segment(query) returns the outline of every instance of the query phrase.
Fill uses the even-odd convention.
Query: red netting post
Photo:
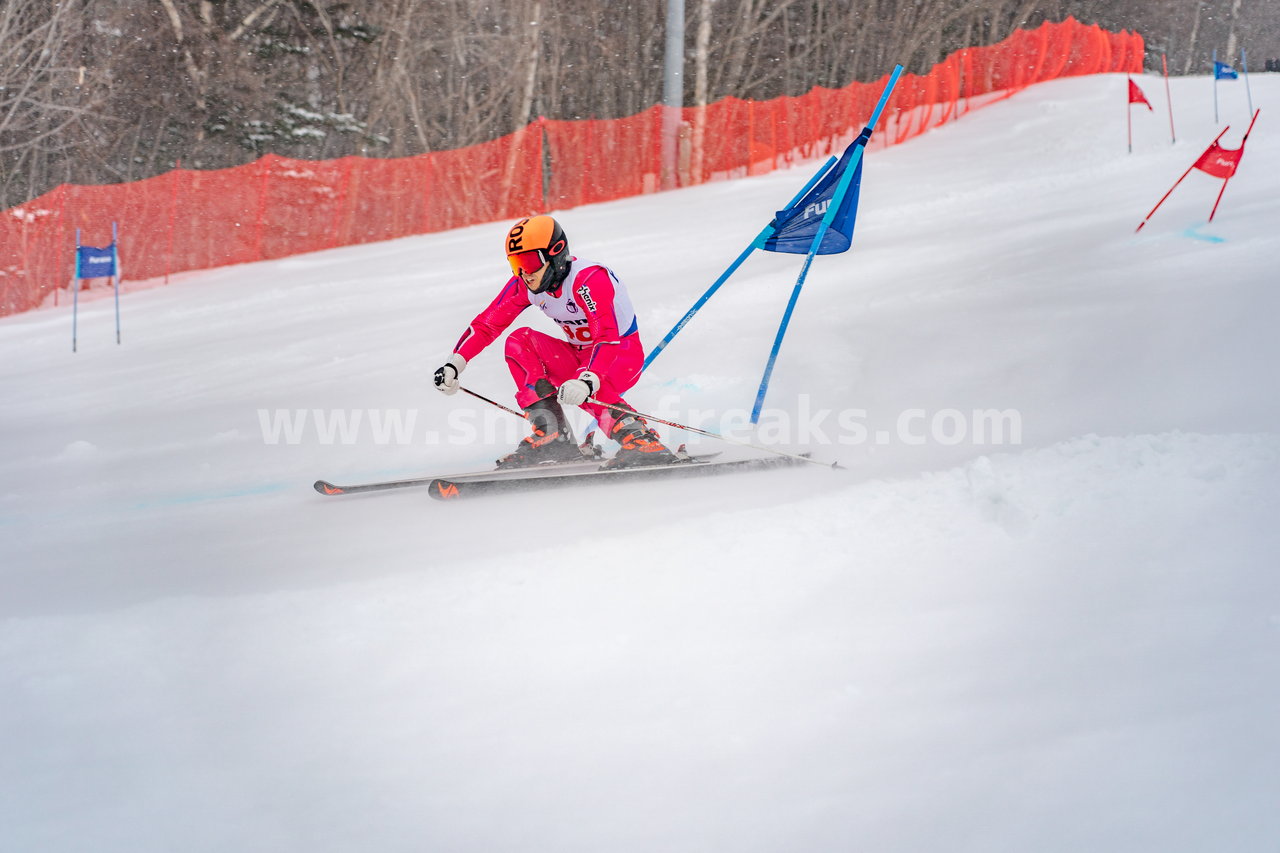
[[[172,260],[178,189],[178,180],[181,161],[179,157],[175,164],[175,168],[170,173],[170,203],[168,213],[165,267],[164,281],[167,286],[169,282],[169,276],[173,265]]]
[[[705,143],[707,112],[707,107],[704,103],[696,106],[693,111],[694,119],[693,123],[694,127],[692,142],[691,180],[696,186],[705,183]]]
[[[1037,52],[1035,66],[1030,83],[1042,82],[1045,78],[1042,76],[1046,60],[1050,52],[1050,29],[1052,25],[1048,22],[1044,22],[1038,29],[1039,39],[1039,48]]]
[[[771,104],[770,113],[770,144],[772,152],[770,167],[769,171],[772,172],[778,168],[777,113],[777,109]]]
[[[432,193],[434,153],[427,152],[417,156],[421,171],[420,184],[420,196],[423,200],[422,205],[419,233],[431,233],[434,226],[432,216],[434,210]]]
[[[23,310],[31,307],[31,303],[39,304],[29,291],[34,288],[38,291],[39,283],[33,281],[30,273],[31,267],[29,259],[29,225],[32,214],[24,208],[20,218],[22,225],[22,277],[27,282],[25,298],[27,305]]]
[[[264,227],[266,212],[266,202],[268,174],[267,158],[271,155],[265,155],[258,160],[259,174],[259,189],[255,241],[255,249],[258,260],[264,259],[263,249]]]
[[[334,209],[330,231],[332,235],[330,247],[336,247],[344,244],[340,235],[340,229],[347,197],[350,161],[350,157],[343,157],[338,160],[338,178],[336,192],[334,200]]]
[[[850,104],[849,115],[849,124],[847,128],[847,132],[852,133],[856,133],[856,129],[854,126],[854,116],[856,116],[858,111],[858,92],[860,85],[855,81],[847,86],[849,93]],[[846,131],[842,130],[842,133]]]
[[[963,72],[964,78],[963,82],[964,92],[964,113],[967,114],[971,109],[971,98],[973,94],[974,84],[974,72],[972,50],[967,48],[964,50],[963,67]]]
[[[597,120],[592,114],[585,122],[585,141],[575,133],[575,140],[580,146],[579,154],[582,167],[582,177],[579,187],[579,203],[603,201],[598,182],[593,178],[603,147],[597,137]],[[662,107],[655,115],[659,120],[657,126],[660,145],[665,145],[667,107]],[[673,170],[670,176],[672,189],[676,186]],[[659,189],[664,187],[664,177],[659,183]],[[669,165],[664,161],[662,165],[663,170]],[[611,144],[609,154],[615,153]]]
[[[58,193],[58,238],[56,244],[59,259],[56,259],[53,267],[55,277],[58,273],[58,265],[66,242],[65,203],[65,189]],[[59,304],[60,280],[55,280],[54,284],[55,300],[55,306]],[[25,256],[24,259],[24,275],[30,275],[25,268]]]
[[[1110,71],[1124,70],[1116,67],[1113,62],[1113,49],[1112,41],[1108,33],[1104,31],[1099,26],[1095,25],[1097,32],[1097,40],[1102,48],[1103,62],[1102,71]]]
[[[805,107],[805,117],[807,121],[809,139],[807,141],[804,156],[805,160],[815,158],[821,134],[820,122],[819,93],[816,88],[804,95]]]
[[[543,116],[539,116],[536,121],[537,131],[537,144],[536,151],[539,167],[540,180],[539,185],[539,211],[547,210],[549,206],[549,198],[552,174],[555,164],[552,158],[552,151],[547,130],[547,119]]]

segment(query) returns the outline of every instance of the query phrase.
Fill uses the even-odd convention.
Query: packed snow
[[[852,251],[816,259],[775,372],[760,435],[742,427],[801,257],[756,254],[655,362],[627,399],[637,408],[844,465],[523,494],[443,504],[416,490],[332,499],[312,491],[317,477],[346,483],[483,468],[522,436],[522,422],[471,398],[436,394],[429,376],[507,275],[500,245],[510,222],[126,285],[117,347],[111,298],[82,301],[75,355],[67,305],[0,319],[0,849],[16,851],[976,851],[1265,851],[1280,839],[1280,488],[1279,334],[1280,147],[1273,127],[1280,74],[1221,84],[1217,126],[1208,77],[1172,80],[1177,140],[1172,144],[1161,79],[1138,78],[1157,111],[1134,107],[1134,153],[1126,153],[1124,74],[1044,83],[896,148],[871,146]],[[646,343],[654,344],[818,166],[817,159],[775,174],[559,212],[576,255],[609,264],[629,286]],[[1137,236],[1135,226],[1223,126],[1233,149],[1249,120],[1246,96],[1264,110],[1213,223],[1205,222],[1221,182],[1194,172]],[[463,385],[511,405],[510,380],[496,346],[464,372]],[[662,428],[662,435],[711,453],[720,443]]]

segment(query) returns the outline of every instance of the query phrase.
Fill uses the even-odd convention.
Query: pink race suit
[[[505,341],[505,358],[517,387],[515,400],[524,409],[540,397],[534,386],[542,378],[557,387],[589,370],[602,381],[593,396],[603,402],[629,406],[620,395],[637,383],[645,357],[637,330],[635,314],[624,286],[612,271],[603,266],[574,258],[562,284],[555,292],[531,293],[518,275],[510,278],[496,299],[475,318],[453,349],[469,362],[504,332],[525,309],[534,304],[559,325],[567,340],[561,340],[524,326],[511,333]],[[610,434],[616,419],[609,408],[587,402],[580,407],[596,418],[605,436]]]

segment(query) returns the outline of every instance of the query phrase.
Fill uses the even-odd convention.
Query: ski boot
[[[603,467],[611,469],[671,464],[680,461],[680,457],[661,443],[657,436],[644,421],[634,416],[628,415],[616,422],[609,436],[620,444],[620,449]]]
[[[523,410],[533,428],[532,434],[522,440],[514,451],[497,460],[497,468],[503,469],[528,467],[548,463],[582,461],[586,457],[574,441],[571,430],[562,408],[554,397],[555,388],[547,379],[540,379],[535,385],[535,391],[543,397]]]

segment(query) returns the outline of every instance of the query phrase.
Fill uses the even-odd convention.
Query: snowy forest
[[[361,3],[282,0],[6,0],[0,7],[0,207],[11,207],[63,183],[96,184],[144,179],[176,167],[209,169],[240,165],[269,152],[318,160],[348,155],[395,157],[469,145],[506,134],[537,118],[610,118],[638,113],[661,99],[665,2],[587,2],[583,0],[370,0]],[[688,0],[684,104],[697,106],[727,96],[761,99],[878,78],[896,62],[922,73],[952,50],[999,41],[1015,29],[1071,16],[1112,29],[1135,29],[1147,39],[1149,69],[1166,53],[1172,74],[1207,73],[1213,50],[1232,60],[1244,46],[1260,71],[1268,57],[1280,56],[1280,29],[1274,3],[1209,0]]]

